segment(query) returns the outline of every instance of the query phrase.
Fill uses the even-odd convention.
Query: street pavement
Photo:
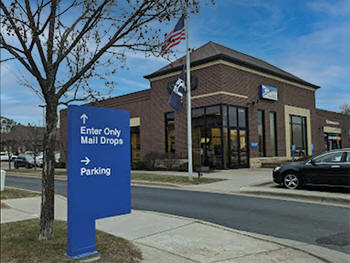
[[[317,262],[338,263],[349,262],[350,255],[326,248],[295,241],[240,231],[197,220],[153,212],[133,210],[131,214],[97,220],[96,228],[100,230],[132,241],[143,253],[143,262],[150,263],[165,263],[213,262],[221,263],[238,262],[248,263],[253,262],[265,263],[279,262],[312,263]],[[5,223],[34,218],[38,218],[40,210],[40,197],[3,200],[10,208],[1,210],[1,223]],[[67,202],[64,196],[55,195],[55,217],[59,220],[67,220]]]
[[[331,205],[350,206],[350,197],[349,190],[336,188],[325,188],[319,187],[315,188],[309,187],[304,190],[297,189],[295,190],[290,190],[272,182],[272,168],[246,168],[244,169],[222,170],[203,173],[203,178],[208,178],[225,179],[222,181],[208,184],[190,185],[182,186],[165,184],[164,187],[175,188],[181,188],[181,190],[200,191],[204,192],[245,195],[258,196],[281,199],[324,204]],[[180,176],[187,176],[187,172],[159,171],[132,171],[133,173],[160,174]],[[150,186],[155,185],[151,183],[133,181],[134,185]],[[197,177],[197,173],[193,173],[193,177]],[[162,184],[157,184],[157,186],[162,186]]]
[[[203,173],[203,178],[209,178],[224,179],[224,181],[209,184],[189,185],[183,185],[167,183],[152,182],[133,180],[131,185],[140,186],[144,186],[157,187],[195,191],[230,194],[234,194],[254,196],[258,196],[288,200],[316,203],[331,205],[336,205],[350,207],[350,198],[349,189],[329,188],[323,188],[319,187],[315,188],[309,187],[302,190],[298,189],[294,190],[290,190],[280,186],[272,182],[272,168],[246,168],[244,169],[220,170],[207,173]],[[138,171],[134,170],[132,173],[154,174],[179,176],[183,176],[187,177],[187,172],[163,171]],[[21,173],[21,169],[14,170],[18,176],[29,177],[32,175],[25,173]],[[60,180],[66,180],[66,176],[56,176],[55,179]],[[2,169],[6,169],[6,163],[2,163]],[[193,176],[196,180],[197,173],[193,172]]]

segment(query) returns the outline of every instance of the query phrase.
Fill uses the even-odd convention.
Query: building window
[[[325,142],[325,150],[328,151],[336,149],[341,149],[342,147],[341,138],[341,134],[333,133],[326,133],[324,134]]]
[[[277,137],[276,112],[270,112],[270,138],[271,150],[272,156],[276,156],[278,155],[277,144]]]
[[[259,157],[263,157],[266,156],[265,151],[265,127],[264,122],[265,124],[264,117],[264,111],[262,110],[258,110],[258,131],[259,153]]]
[[[291,149],[292,151],[292,146],[295,145],[295,156],[307,156],[307,138],[306,133],[307,129],[306,124],[306,117],[298,116],[294,115],[290,115],[291,136]]]
[[[166,141],[165,145],[166,147],[165,151],[169,153],[175,153],[175,125],[174,112],[170,112],[165,114],[165,135]]]
[[[222,122],[220,105],[216,106],[212,106],[203,108],[192,109],[192,139],[193,159],[194,167],[197,168],[201,166],[209,166],[215,168],[222,168],[222,139],[221,130]]]
[[[193,161],[194,167],[207,166],[218,169],[227,168],[248,167],[247,127],[248,128],[246,117],[248,111],[244,108],[226,105],[215,105],[201,108],[192,109],[192,139]]]
[[[138,126],[136,127],[130,127],[131,139],[131,161],[132,163],[139,162],[140,160],[140,127]]]
[[[222,168],[222,140],[221,131],[222,119],[221,115],[220,106],[212,106],[206,108],[206,148],[207,165],[216,168]]]

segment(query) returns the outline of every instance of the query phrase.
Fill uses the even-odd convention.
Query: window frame
[[[175,112],[166,112],[164,116],[165,116],[165,152],[168,153],[175,153],[176,150],[174,146],[174,148],[172,151],[171,146],[168,145],[169,126],[169,120],[171,120],[169,117],[168,119],[168,115],[173,115],[173,120],[174,124],[174,137],[175,135]],[[173,140],[176,141],[176,138]]]
[[[269,114],[270,128],[270,145],[271,143],[272,132],[271,129],[271,117],[272,115],[274,119],[273,121],[273,125],[274,145],[273,149],[271,146],[272,152],[271,150],[271,155],[274,157],[278,156],[278,142],[277,125],[277,113],[275,111],[271,111]],[[275,154],[272,153],[274,152]]]
[[[257,117],[258,133],[258,142],[259,146],[258,149],[259,153],[259,157],[266,157],[266,147],[265,130],[265,111],[261,109],[258,109],[257,113]],[[260,134],[259,129],[259,125],[263,126],[262,127],[262,134]],[[261,135],[262,137],[262,145],[260,146],[260,141],[259,138]],[[259,124],[260,120],[259,120],[260,118],[259,113],[261,113],[261,124]],[[262,152],[260,148],[261,146],[262,150]]]

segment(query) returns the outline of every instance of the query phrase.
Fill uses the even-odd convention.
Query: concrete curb
[[[240,193],[247,194],[252,194],[261,196],[272,197],[278,197],[294,199],[301,201],[305,200],[310,201],[321,203],[329,203],[337,205],[346,206],[350,206],[350,196],[336,196],[328,195],[331,193],[326,193],[326,194],[310,192],[305,193],[300,190],[293,190],[283,189],[283,191],[273,190],[261,188],[255,186],[251,187],[245,187],[241,188]]]

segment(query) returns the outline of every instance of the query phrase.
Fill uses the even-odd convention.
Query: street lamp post
[[[43,127],[47,126],[46,125],[45,120],[45,111],[46,105],[37,105],[43,109]]]

